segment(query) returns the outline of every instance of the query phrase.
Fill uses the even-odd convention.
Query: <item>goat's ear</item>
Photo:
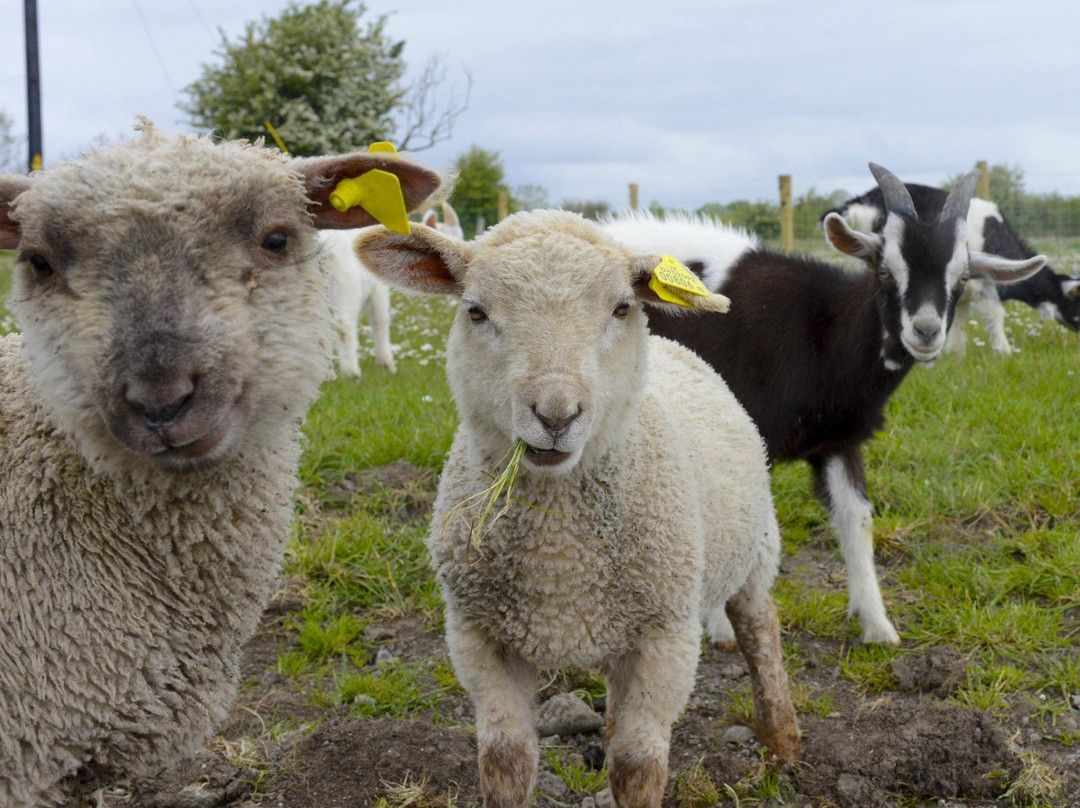
[[[438,221],[436,211],[433,209],[429,209],[425,214],[422,221],[422,224],[430,228],[436,228]]]
[[[29,177],[17,175],[2,175],[0,179],[0,249],[15,249],[18,245],[20,238],[20,226],[10,215],[12,204],[16,196],[31,187],[32,181]]]
[[[461,294],[463,278],[471,259],[471,251],[467,244],[448,237],[431,228],[415,228],[410,235],[400,234],[383,227],[377,227],[359,234],[354,244],[356,254],[365,266],[376,276],[390,284],[406,290],[431,294]]]
[[[827,214],[823,221],[823,226],[826,238],[832,247],[842,253],[862,260],[870,264],[874,264],[880,252],[883,241],[880,235],[873,233],[865,233],[851,228],[840,214],[834,212]]]
[[[294,158],[294,165],[304,180],[307,196],[311,200],[315,226],[321,229],[351,229],[377,224],[376,219],[361,206],[355,206],[343,212],[336,210],[328,199],[341,180],[359,177],[375,168],[394,174],[398,177],[407,212],[419,208],[439,187],[441,179],[437,173],[390,152],[359,152],[341,156],[314,158]]]
[[[1033,275],[1043,268],[1047,261],[1046,255],[1038,255],[1028,259],[1016,260],[978,251],[972,251],[970,255],[970,266],[972,275],[990,280],[999,283],[1010,283],[1023,280]]]
[[[1060,281],[1062,292],[1066,297],[1075,298],[1080,297],[1080,280],[1074,279],[1063,279]]]
[[[652,307],[671,314],[683,314],[693,311],[726,313],[730,306],[730,300],[725,296],[713,293],[703,296],[689,294],[682,297],[684,303],[676,303],[662,299],[650,285],[654,272],[661,260],[658,256],[638,256],[631,259],[631,277],[635,298]]]

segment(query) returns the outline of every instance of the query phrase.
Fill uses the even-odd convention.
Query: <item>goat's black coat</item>
[[[1080,299],[1070,297],[1063,292],[1062,281],[1068,280],[1067,276],[1057,275],[1048,264],[1030,277],[1015,283],[995,285],[1000,300],[1016,300],[1037,309],[1042,303],[1054,303],[1061,315],[1061,322],[1076,332],[1080,327]],[[1021,260],[1035,257],[1038,253],[1016,233],[1006,218],[1000,220],[990,217],[984,220],[983,229],[984,238],[983,251],[1006,258]],[[916,210],[923,221],[935,219],[943,208],[948,195],[947,191],[938,188],[916,184],[905,184]],[[880,187],[848,200],[838,208],[826,212],[821,218],[835,211],[841,215],[852,205],[860,204],[875,208],[879,211],[873,225],[874,232],[880,232],[884,226],[886,215],[883,197]]]
[[[822,262],[765,251],[749,251],[734,264],[719,291],[733,300],[729,313],[678,316],[655,311],[649,313],[649,330],[684,344],[702,356],[719,373],[754,420],[765,441],[771,460],[808,459],[818,472],[825,459],[834,455],[857,461],[859,446],[884,425],[883,407],[915,361],[898,345],[886,345],[884,353],[895,363],[890,371],[883,360],[883,328],[878,297],[881,284],[871,270],[852,272]]]

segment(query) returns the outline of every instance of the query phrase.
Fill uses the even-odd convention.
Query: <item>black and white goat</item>
[[[886,401],[916,362],[931,362],[940,354],[959,294],[970,276],[1012,281],[1035,273],[1046,260],[1040,256],[1020,262],[968,250],[965,217],[978,175],[972,173],[952,191],[938,219],[920,219],[903,184],[888,171],[871,163],[871,170],[884,193],[887,216],[880,233],[853,229],[838,213],[827,216],[824,223],[827,238],[838,251],[864,260],[872,271],[853,272],[824,262],[762,250],[746,237],[721,225],[701,220],[662,221],[641,213],[610,221],[604,226],[614,236],[636,250],[672,254],[697,272],[709,288],[732,299],[729,314],[680,317],[650,313],[650,329],[690,347],[716,368],[759,427],[772,461],[807,460],[813,468],[816,491],[829,509],[848,571],[849,614],[861,620],[863,642],[899,644],[899,636],[886,615],[874,567],[871,503],[867,495],[861,445],[883,426]]]
[[[977,280],[968,285],[959,303],[955,326],[949,333],[945,351],[962,355],[965,349],[965,328],[970,308],[975,310],[987,331],[992,349],[1008,355],[1011,348],[1004,326],[1004,309],[1000,301],[1018,300],[1040,311],[1043,316],[1055,320],[1074,331],[1080,331],[1080,280],[1057,274],[1047,265],[1026,280],[1003,285]],[[1013,259],[1027,259],[1037,254],[1013,229],[995,203],[973,198],[968,213],[968,242],[971,249]],[[879,233],[887,218],[881,190],[875,188],[849,200],[835,210],[854,228]],[[939,215],[949,194],[942,189],[916,184],[905,184],[918,215],[931,219]]]

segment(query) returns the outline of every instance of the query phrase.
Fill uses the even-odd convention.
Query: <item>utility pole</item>
[[[42,169],[42,143],[39,58],[37,14],[37,0],[24,0],[27,87],[28,123],[29,169],[33,171]]]

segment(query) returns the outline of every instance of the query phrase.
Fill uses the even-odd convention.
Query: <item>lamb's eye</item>
[[[468,308],[468,312],[471,320],[474,322],[481,322],[487,320],[487,314],[482,308],[476,305],[473,305]]]
[[[289,237],[288,233],[278,230],[269,233],[264,236],[261,246],[266,251],[277,254],[282,252],[287,248]]]
[[[44,278],[53,274],[55,270],[49,260],[43,256],[35,253],[29,257],[28,261],[35,275],[40,278]]]
[[[613,316],[618,319],[626,319],[627,316],[630,309],[630,302],[621,302],[613,311]]]

